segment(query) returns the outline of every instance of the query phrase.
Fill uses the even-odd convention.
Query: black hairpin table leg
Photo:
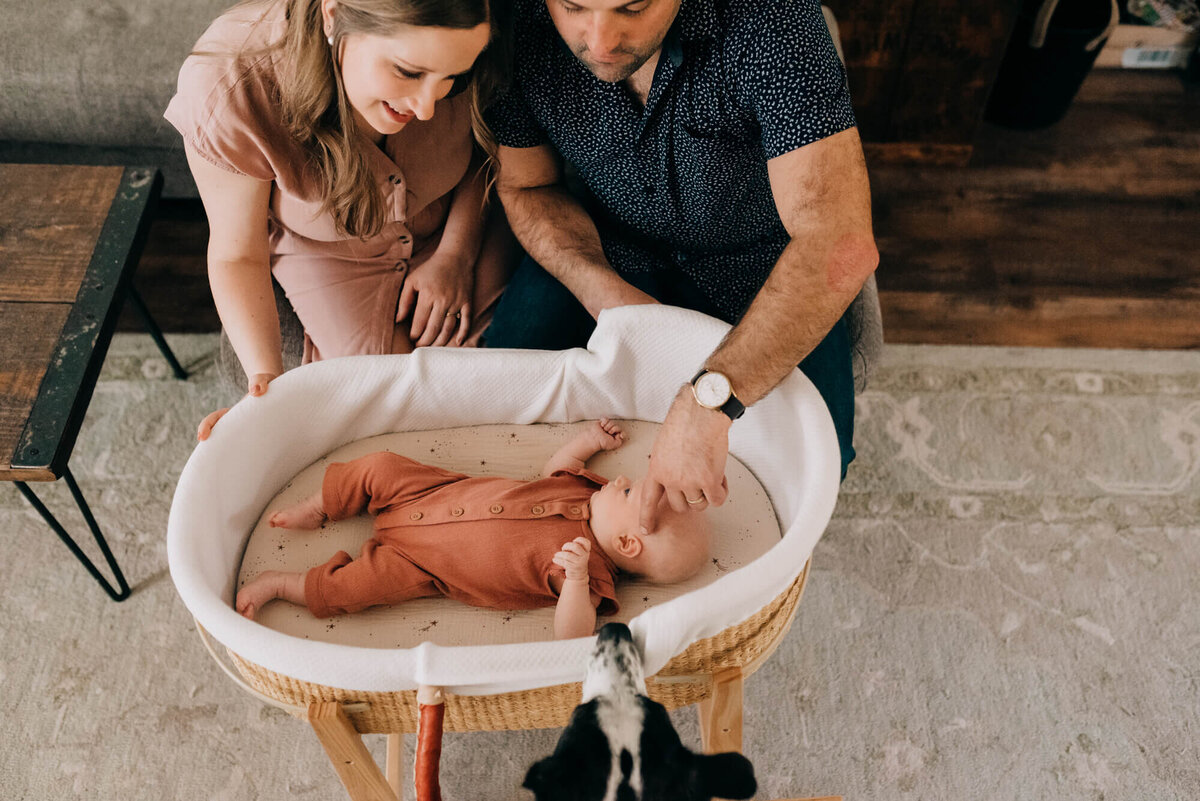
[[[130,596],[130,589],[110,549],[70,471],[67,467],[62,474],[75,500],[103,555],[115,577],[119,587],[119,591],[114,588],[79,547],[48,509],[24,482],[18,481],[13,482],[29,502],[113,600],[119,602]]]
[[[140,295],[131,282],[127,290],[127,298],[132,302],[135,309],[141,318],[146,329],[157,345],[160,351],[171,367],[176,378],[182,380],[187,379],[188,374],[182,367],[168,345],[160,329]]]

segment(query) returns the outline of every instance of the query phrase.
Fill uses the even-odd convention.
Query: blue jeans
[[[525,258],[514,273],[496,307],[492,321],[483,338],[485,347],[560,350],[585,346],[595,326],[595,321],[569,290],[529,257]],[[836,430],[841,453],[841,475],[843,479],[855,453],[852,443],[854,423],[854,389],[849,337],[845,319],[840,319],[823,340],[798,366],[817,388],[829,408]],[[663,303],[693,309],[718,318],[722,317],[690,279],[676,271],[622,276],[628,282]]]

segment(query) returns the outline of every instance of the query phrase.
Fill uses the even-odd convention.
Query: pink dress
[[[387,221],[379,234],[366,240],[338,236],[332,215],[322,212],[318,185],[305,170],[308,154],[287,130],[279,115],[279,75],[282,69],[276,54],[254,54],[285,31],[282,2],[234,9],[215,20],[180,69],[177,91],[163,115],[201,156],[219,168],[273,183],[268,220],[272,271],[294,307],[306,333],[304,362],[345,355],[391,353],[399,294],[407,273],[432,255],[439,241],[455,188],[467,174],[474,147],[467,93],[438,101],[431,121],[414,120],[378,146],[363,136],[363,148],[387,206]],[[476,344],[511,270],[503,234],[497,235],[494,224],[489,226],[476,270],[469,344]]]

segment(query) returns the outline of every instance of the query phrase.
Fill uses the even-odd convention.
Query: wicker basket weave
[[[787,589],[751,617],[708,638],[695,642],[675,657],[646,685],[649,697],[671,709],[699,702],[711,695],[711,674],[728,668],[739,667],[749,676],[774,650],[791,625],[808,575],[811,560]],[[345,710],[360,733],[415,733],[417,709],[416,691],[378,692],[351,691],[302,681],[263,668],[228,651],[239,672],[256,691],[300,711],[316,700],[359,705]],[[446,695],[444,729],[453,732],[555,728],[564,726],[581,697],[581,683],[571,683],[523,691],[488,695]]]

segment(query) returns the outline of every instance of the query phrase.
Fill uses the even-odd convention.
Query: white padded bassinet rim
[[[265,395],[240,401],[189,458],[177,486],[168,522],[168,562],[174,583],[189,612],[213,637],[248,661],[301,681],[359,691],[394,692],[424,685],[445,687],[451,693],[479,695],[519,691],[581,680],[593,639],[484,646],[440,646],[428,643],[409,649],[372,649],[306,640],[279,633],[236,614],[231,605],[237,571],[249,532],[268,502],[303,468],[344,444],[385,433],[489,424],[563,423],[606,416],[662,422],[679,387],[699,368],[730,328],[727,324],[690,310],[647,304],[603,311],[586,350],[538,351],[423,348],[409,355],[348,357],[310,364],[279,376]],[[692,643],[745,621],[785,590],[798,575],[832,515],[839,486],[840,456],[831,417],[816,388],[797,370],[730,428],[730,451],[752,471],[771,499],[785,536],[762,557],[700,589],[654,607],[629,622],[643,651],[647,675],[653,675]]]

